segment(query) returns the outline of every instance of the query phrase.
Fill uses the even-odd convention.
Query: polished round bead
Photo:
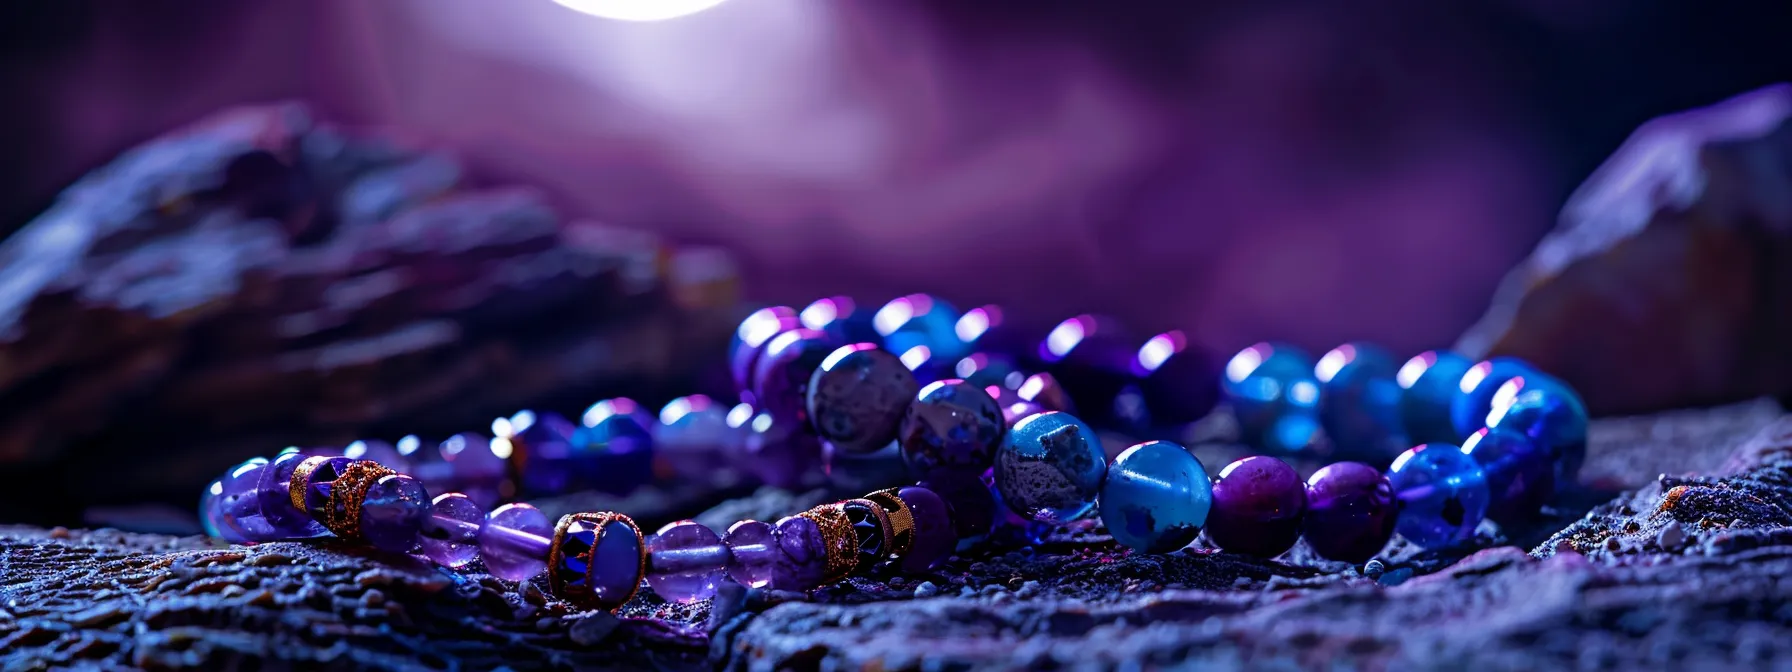
[[[1388,475],[1400,510],[1397,531],[1408,540],[1424,548],[1443,548],[1472,538],[1488,507],[1489,493],[1485,475],[1480,466],[1456,445],[1432,442],[1412,448],[1395,458]]]
[[[636,527],[626,520],[602,514],[573,514],[561,520],[561,529],[554,532],[551,544],[557,544],[550,556],[550,589],[582,606],[609,609],[620,607],[636,593],[644,572],[643,542]],[[669,600],[674,599],[678,592],[669,588]],[[677,560],[668,559],[668,564],[677,564]]]
[[[741,458],[738,462],[744,469],[768,485],[789,489],[804,485],[824,462],[820,440],[800,426],[798,420],[761,412],[754,415],[746,424],[748,430],[742,443]]]
[[[243,539],[236,538],[234,532],[227,532],[223,522],[219,499],[222,493],[222,479],[212,481],[203,491],[198,508],[199,519],[201,523],[202,531],[206,536],[221,539],[232,542],[239,542]]]
[[[431,503],[429,495],[421,482],[410,476],[402,474],[391,474],[382,477],[368,486],[361,504],[359,525],[362,536],[371,545],[382,550],[394,552],[408,552],[417,546],[421,528],[431,512]]]
[[[824,332],[838,342],[849,343],[878,341],[880,336],[873,326],[873,310],[859,305],[849,297],[836,296],[816,300],[800,311],[798,317],[803,327]]]
[[[1306,486],[1307,507],[1302,525],[1302,534],[1315,553],[1327,559],[1355,564],[1366,562],[1383,549],[1394,532],[1398,512],[1389,480],[1374,467],[1357,462],[1338,462],[1321,468],[1308,479]]]
[[[1016,423],[998,451],[994,466],[995,483],[1003,499],[1012,510],[1034,521],[1059,524],[1081,517],[1092,510],[1106,472],[1106,460],[1100,440],[1091,427],[1067,413],[1049,411],[1030,416]]]
[[[430,514],[424,521],[420,530],[420,545],[425,556],[439,565],[450,568],[460,568],[478,556],[478,535],[486,514],[479,506],[462,493],[445,493],[435,497],[431,505]]]
[[[566,492],[583,486],[575,466],[575,449],[573,441],[578,426],[559,414],[551,412],[522,411],[500,422],[494,422],[496,440],[508,442],[511,462],[519,478],[519,483],[524,492],[532,494],[556,494]]]
[[[818,435],[839,450],[851,453],[872,453],[895,441],[905,414],[916,397],[919,386],[910,370],[894,356],[870,343],[859,343],[838,348],[826,357],[814,372],[807,386],[806,407]]]
[[[1343,452],[1378,460],[1389,460],[1410,444],[1407,440],[1399,406],[1401,391],[1396,379],[1396,362],[1384,349],[1366,343],[1352,343],[1339,346],[1323,355],[1316,364],[1314,374],[1320,386],[1320,414],[1323,427],[1335,446]]]
[[[1205,416],[1213,409],[1219,396],[1219,364],[1208,350],[1192,346],[1182,332],[1173,330],[1155,335],[1144,341],[1133,356],[1130,368],[1139,381],[1138,386],[1142,394],[1145,408],[1156,424],[1177,424],[1196,421]]]
[[[647,541],[648,560],[647,581],[656,594],[669,601],[683,603],[697,602],[714,596],[729,559],[729,552],[715,532],[700,524],[688,520],[667,524]]]
[[[1490,426],[1511,430],[1525,434],[1547,449],[1555,472],[1555,488],[1568,488],[1578,482],[1578,476],[1586,454],[1589,419],[1584,403],[1573,390],[1560,383],[1522,385],[1522,381],[1534,378],[1528,376],[1507,381],[1514,388],[1510,403],[1498,404],[1490,417]]]
[[[893,300],[881,307],[873,316],[873,328],[884,337],[885,348],[894,353],[906,353],[917,347],[924,347],[934,357],[946,362],[954,362],[970,352],[971,345],[958,336],[958,322],[961,316],[958,310],[943,300],[927,294],[911,294]]]
[[[728,551],[726,571],[730,578],[741,585],[756,588],[768,586],[782,557],[774,526],[763,521],[745,520],[736,523],[729,528],[723,542]]]
[[[728,421],[729,408],[701,394],[676,398],[662,408],[652,432],[657,461],[667,466],[672,473],[682,478],[707,479],[714,473],[716,463],[722,455],[738,451],[745,432]]]
[[[899,445],[904,459],[917,477],[924,479],[950,473],[979,474],[988,468],[1007,428],[999,406],[985,391],[960,380],[952,379],[933,383],[923,388],[909,405],[900,427]]]
[[[1460,394],[1452,399],[1451,415],[1452,425],[1459,439],[1465,438],[1481,428],[1487,426],[1495,395],[1502,385],[1512,378],[1536,373],[1529,365],[1515,358],[1499,357],[1477,363],[1468,369],[1457,383]]]
[[[609,494],[624,495],[653,479],[653,440],[644,414],[640,413],[638,404],[623,397],[597,402],[581,416],[581,425],[574,433],[574,466],[583,484]]]
[[[802,324],[796,312],[788,306],[772,306],[755,311],[742,321],[736,330],[729,349],[730,372],[737,391],[743,394],[743,401],[751,401],[755,367],[765,345],[774,337],[786,331],[802,328]]]
[[[807,424],[809,418],[806,403],[807,388],[814,374],[822,364],[840,345],[822,332],[806,329],[796,329],[779,334],[766,344],[763,355],[757,360],[753,379],[756,408],[778,417],[794,419]]]
[[[1207,520],[1212,503],[1212,484],[1202,464],[1184,447],[1174,443],[1155,441],[1132,446],[1121,453],[1108,468],[1106,478],[1100,490],[1100,515],[1109,533],[1118,543],[1141,552],[1165,553],[1185,547],[1197,537]]]
[[[1524,434],[1507,428],[1482,428],[1463,442],[1462,451],[1473,459],[1482,469],[1490,493],[1486,517],[1505,526],[1534,516],[1555,492],[1555,465],[1546,446]]]
[[[1227,362],[1221,382],[1222,391],[1232,407],[1245,442],[1266,451],[1286,453],[1304,450],[1317,438],[1320,428],[1318,409],[1320,394],[1319,384],[1313,374],[1314,364],[1306,354],[1289,345],[1259,343],[1240,352]]]
[[[217,491],[208,503],[214,511],[208,515],[226,539],[234,542],[253,541],[268,541],[282,538],[261,513],[259,494],[259,483],[269,463],[265,458],[253,458],[230,469],[217,481]]]
[[[1016,388],[1026,379],[1012,358],[998,353],[977,352],[960,359],[953,365],[953,375],[979,387],[1000,386],[1007,387],[1011,382]]]
[[[1242,458],[1228,465],[1221,471],[1212,491],[1212,508],[1209,513],[1207,531],[1209,538],[1224,551],[1265,558],[1276,557],[1291,548],[1299,536],[1306,505],[1306,488],[1293,468],[1279,459],[1263,456]]]
[[[777,590],[806,591],[821,586],[825,579],[827,549],[822,532],[815,522],[804,516],[790,516],[780,520],[776,525],[777,557],[773,564],[769,586]]]
[[[321,460],[310,470],[305,480],[304,498],[307,514],[316,521],[322,522],[329,519],[334,482],[338,480],[354,461],[345,457],[329,457]]]
[[[480,556],[490,574],[506,580],[521,581],[538,575],[546,569],[555,527],[544,513],[529,504],[511,503],[497,508],[488,515],[478,534]]]
[[[447,472],[446,478],[426,478],[419,476],[427,488],[440,491],[457,490],[467,495],[483,506],[491,507],[508,498],[510,491],[508,454],[500,455],[504,450],[514,448],[502,440],[494,446],[494,441],[476,433],[455,434],[437,445],[437,456]]]
[[[1451,419],[1452,408],[1455,398],[1461,395],[1460,381],[1474,362],[1451,351],[1435,350],[1422,353],[1408,360],[1396,373],[1396,382],[1401,388],[1399,407],[1403,425],[1411,442],[1453,442],[1460,438]]]
[[[407,473],[411,470],[410,460],[398,450],[393,444],[378,440],[359,440],[349,444],[342,450],[342,455],[353,460],[365,460],[374,462],[398,472]]]
[[[297,452],[280,454],[262,470],[257,489],[260,511],[275,534],[281,538],[294,539],[319,537],[329,533],[324,526],[305,512],[294,507],[292,503],[290,483],[294,470],[307,456]]]
[[[913,541],[909,551],[900,560],[900,568],[906,572],[922,572],[933,568],[945,560],[956,547],[957,538],[949,507],[945,500],[928,487],[908,486],[897,489],[897,496],[908,508],[913,519]]]

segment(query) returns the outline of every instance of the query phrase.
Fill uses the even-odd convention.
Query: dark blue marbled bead
[[[1390,459],[1409,445],[1400,412],[1401,389],[1396,380],[1396,364],[1391,355],[1379,347],[1362,343],[1340,345],[1322,356],[1315,367],[1315,376],[1320,385],[1322,424],[1335,446],[1343,452],[1376,460]]]
[[[919,386],[911,372],[894,356],[870,343],[859,343],[841,347],[829,355],[814,372],[807,386],[806,406],[817,434],[836,448],[845,452],[862,454],[874,452],[896,440],[903,418],[916,398]]]
[[[1531,375],[1509,381],[1507,385],[1514,389],[1504,389],[1497,397],[1511,397],[1511,403],[1498,403],[1490,416],[1492,426],[1522,433],[1546,448],[1555,471],[1555,487],[1566,488],[1575,484],[1586,454],[1589,417],[1584,404],[1576,393],[1565,385],[1555,381],[1525,384],[1534,379]]]
[[[1414,447],[1397,457],[1391,467],[1388,476],[1400,509],[1397,531],[1408,540],[1424,548],[1443,548],[1470,539],[1486,513],[1490,498],[1485,475],[1480,466],[1454,444],[1432,443]]]
[[[743,320],[737,329],[729,348],[729,358],[730,372],[737,392],[742,393],[742,401],[752,401],[753,378],[757,362],[770,340],[779,334],[803,327],[797,312],[786,306],[772,306],[756,311]]]
[[[1451,351],[1435,350],[1422,353],[1408,360],[1396,374],[1396,382],[1402,388],[1399,405],[1402,421],[1411,442],[1454,442],[1460,438],[1451,417],[1454,400],[1463,394],[1460,388],[1461,377],[1474,365],[1472,361]]]
[[[935,359],[946,362],[954,362],[970,352],[970,346],[956,334],[961,313],[950,304],[939,298],[925,294],[912,294],[892,300],[877,311],[873,318],[873,325],[876,331],[883,336],[885,349],[900,356],[917,347],[925,347]]]
[[[1132,446],[1121,453],[1107,469],[1107,475],[1100,491],[1100,515],[1109,532],[1118,543],[1142,552],[1164,553],[1180,549],[1194,540],[1206,522],[1212,503],[1212,484],[1202,464],[1186,448],[1174,443],[1155,441]]]
[[[652,480],[653,441],[651,432],[635,410],[639,407],[634,402],[621,398],[597,402],[581,417],[581,425],[573,435],[575,469],[582,482],[600,491],[612,494],[625,494]]]
[[[1555,491],[1555,465],[1546,447],[1525,434],[1505,428],[1484,428],[1466,439],[1461,448],[1483,469],[1490,496],[1487,517],[1504,526],[1535,516]]]
[[[900,427],[898,442],[904,460],[917,478],[928,479],[955,472],[973,475],[981,473],[989,467],[1007,428],[1001,409],[985,391],[960,380],[953,379],[933,383],[923,388],[909,405]]]
[[[1453,426],[1459,438],[1465,438],[1487,425],[1497,391],[1507,381],[1515,377],[1537,374],[1535,370],[1526,363],[1515,358],[1499,357],[1476,363],[1464,373],[1458,383],[1459,395],[1452,400],[1451,417]]]
[[[1284,453],[1301,451],[1312,444],[1321,427],[1318,412],[1320,386],[1313,374],[1314,363],[1306,354],[1290,345],[1259,343],[1239,352],[1226,365],[1220,385],[1237,418],[1245,442],[1266,451]]]
[[[512,464],[517,465],[520,484],[524,492],[537,495],[562,493],[583,486],[574,467],[574,437],[578,426],[557,413],[522,411],[501,422],[494,422],[494,429],[498,440],[506,441],[510,444]]]
[[[1015,424],[997,452],[994,468],[995,484],[1008,508],[1031,520],[1055,524],[1067,522],[1083,516],[1092,509],[1106,473],[1106,462],[1100,439],[1093,429],[1075,417],[1061,412],[1044,412],[1024,418]]]

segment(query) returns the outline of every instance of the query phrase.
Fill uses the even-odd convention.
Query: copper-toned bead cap
[[[825,582],[835,582],[845,578],[859,565],[858,536],[851,521],[840,502],[815,507],[798,515],[815,523],[823,539]]]
[[[894,558],[901,558],[911,550],[914,539],[914,518],[906,503],[897,495],[898,489],[892,488],[867,494],[864,499],[875,503],[884,511],[889,522],[890,538],[889,555]]]
[[[360,524],[361,510],[368,488],[380,479],[396,472],[375,462],[363,460],[349,464],[338,478],[330,483],[329,509],[325,520],[321,521],[336,536],[346,539],[359,539],[361,535]]]
[[[627,603],[635,595],[645,576],[647,554],[641,530],[627,515],[611,512],[586,512],[564,515],[556,526],[549,555],[548,574],[550,593],[582,608],[613,611]]]

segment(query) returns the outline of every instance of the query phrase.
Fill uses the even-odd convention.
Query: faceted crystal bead
[[[483,510],[462,493],[446,493],[438,496],[433,500],[429,517],[425,519],[420,532],[420,544],[425,555],[437,564],[450,568],[458,568],[472,561],[478,554],[478,534],[485,517]]]
[[[1402,389],[1399,405],[1403,424],[1411,442],[1453,442],[1459,438],[1451,417],[1454,399],[1462,394],[1459,386],[1462,377],[1474,363],[1453,351],[1426,351],[1408,360],[1396,373],[1396,381]]]
[[[742,394],[742,401],[752,401],[753,377],[757,361],[763,352],[763,347],[774,337],[786,331],[801,328],[802,324],[796,312],[787,306],[772,306],[756,311],[743,320],[736,331],[729,349],[730,371],[737,391]]]
[[[1518,359],[1500,357],[1477,363],[1466,371],[1458,382],[1459,394],[1452,399],[1451,415],[1453,427],[1459,438],[1465,438],[1488,424],[1488,419],[1495,396],[1502,385],[1512,378],[1536,373],[1529,365]]]
[[[331,512],[333,485],[354,461],[345,457],[329,457],[321,460],[313,467],[307,476],[305,484],[305,496],[306,512],[313,520],[321,522],[329,519]]]
[[[1007,428],[999,406],[985,391],[960,380],[953,379],[933,383],[921,389],[916,399],[909,404],[901,424],[899,443],[904,459],[918,478],[927,479],[956,472],[967,475],[980,474],[989,467]]]
[[[717,535],[707,527],[689,520],[672,523],[660,529],[647,543],[648,558],[647,581],[656,594],[669,601],[684,603],[697,602],[714,596],[729,559],[729,552]]]
[[[957,309],[939,298],[925,294],[912,294],[892,300],[877,311],[873,317],[873,328],[883,336],[885,349],[893,353],[906,353],[917,347],[924,347],[934,357],[946,362],[954,362],[970,352],[970,345],[958,337],[958,325],[961,315]]]
[[[481,557],[489,573],[499,578],[514,581],[521,581],[540,574],[547,566],[554,529],[547,516],[534,507],[524,503],[512,503],[497,508],[488,515],[478,534],[478,544]]]
[[[358,440],[345,447],[341,455],[356,461],[363,460],[372,461],[398,472],[408,474],[411,470],[410,460],[392,444],[377,440]]]
[[[1245,442],[1266,451],[1285,453],[1301,451],[1311,445],[1319,431],[1318,405],[1320,397],[1319,385],[1313,374],[1314,363],[1306,354],[1288,345],[1259,343],[1238,353],[1227,363],[1221,383],[1222,389],[1236,416]]]
[[[1486,517],[1505,526],[1533,517],[1555,492],[1555,466],[1546,447],[1525,434],[1506,428],[1485,428],[1471,435],[1462,445],[1462,452],[1470,456],[1481,468],[1485,477],[1490,498]]]
[[[1482,468],[1458,447],[1450,444],[1432,443],[1414,447],[1403,453],[1394,461],[1388,475],[1399,506],[1398,532],[1408,540],[1424,548],[1443,548],[1471,538],[1486,512],[1489,500],[1488,486]]]
[[[746,520],[735,523],[729,529],[723,542],[728,551],[727,572],[730,578],[741,585],[756,588],[767,586],[771,581],[782,555],[774,527],[768,523],[752,520]]]
[[[828,357],[841,345],[822,332],[808,329],[796,329],[779,334],[765,346],[764,353],[756,362],[753,380],[756,407],[777,417],[788,418],[807,424],[809,418],[806,403],[807,389],[814,374]]]
[[[1242,458],[1228,465],[1221,471],[1212,491],[1212,508],[1209,514],[1207,532],[1210,539],[1224,551],[1272,559],[1288,550],[1298,539],[1306,506],[1306,490],[1297,473],[1282,460],[1264,456]]]
[[[1174,443],[1155,441],[1134,446],[1123,451],[1108,468],[1100,493],[1100,515],[1109,532],[1117,542],[1140,552],[1165,553],[1185,547],[1195,539],[1206,522],[1212,503],[1212,484],[1201,463],[1186,448]]]
[[[906,572],[921,572],[933,568],[949,556],[956,546],[956,534],[947,503],[936,493],[925,487],[909,486],[898,489],[897,495],[907,506],[913,519],[914,535],[910,551],[900,559],[900,568]]]
[[[818,526],[808,518],[800,516],[792,516],[781,519],[776,526],[776,536],[778,555],[772,569],[769,585],[776,590],[806,591],[820,586],[824,581],[826,565],[825,556],[825,540]]]
[[[1393,534],[1397,516],[1391,485],[1386,477],[1370,465],[1354,462],[1339,462],[1323,467],[1314,473],[1306,485],[1307,506],[1302,532],[1309,546],[1321,557],[1354,564],[1365,562],[1381,551]]]
[[[329,534],[323,525],[312,518],[309,514],[294,507],[292,503],[290,483],[294,470],[307,456],[297,452],[280,454],[263,470],[257,487],[260,510],[275,534],[288,539],[312,538]]]
[[[636,412],[638,406],[632,401],[620,398],[598,402],[581,417],[581,427],[574,434],[575,465],[581,481],[605,493],[623,495],[652,480],[653,440],[647,425]]]
[[[817,300],[805,307],[798,315],[803,327],[824,332],[840,343],[876,342],[880,337],[873,325],[873,312],[857,305],[850,297],[836,296]]]
[[[1059,524],[1081,517],[1092,509],[1106,472],[1106,458],[1099,438],[1092,428],[1073,416],[1060,412],[1046,412],[1030,416],[1017,422],[1002,444],[994,464],[995,485],[1010,509],[1034,521]]]
[[[859,343],[841,347],[829,354],[814,372],[807,386],[806,408],[818,435],[836,448],[849,453],[871,453],[895,441],[905,413],[915,399],[919,386],[911,372],[894,356],[869,343]]]
[[[1489,419],[1490,426],[1513,430],[1524,434],[1547,449],[1555,474],[1555,488],[1568,488],[1577,483],[1580,469],[1585,459],[1589,418],[1584,404],[1573,390],[1558,382],[1525,385],[1523,381],[1535,379],[1535,375],[1512,379],[1497,397],[1510,397],[1512,402],[1497,404]]]
[[[392,474],[380,478],[368,487],[361,506],[359,523],[362,535],[369,544],[379,549],[394,552],[408,552],[417,546],[420,531],[431,510],[431,501],[423,485],[414,478],[403,474]]]
[[[1320,412],[1322,424],[1335,446],[1346,453],[1376,460],[1388,460],[1409,445],[1400,412],[1401,389],[1398,384],[1395,360],[1382,348],[1364,343],[1352,343],[1339,346],[1323,355],[1316,365],[1314,374],[1320,385]]]
[[[574,468],[574,436],[577,426],[558,413],[523,411],[494,424],[496,438],[508,442],[512,462],[519,465],[518,474],[521,488],[524,492],[537,495],[566,493],[581,486]]]

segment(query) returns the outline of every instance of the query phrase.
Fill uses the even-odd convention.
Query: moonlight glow
[[[554,0],[559,4],[587,14],[610,19],[645,22],[671,19],[696,13],[720,4],[724,0]]]

